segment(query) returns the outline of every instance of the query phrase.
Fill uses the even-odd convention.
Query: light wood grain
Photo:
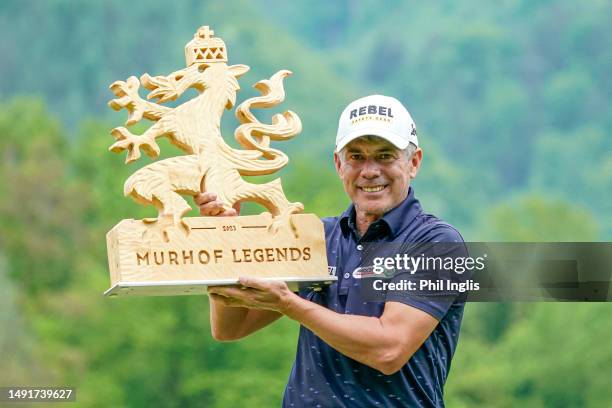
[[[111,286],[123,282],[150,282],[236,279],[241,276],[252,276],[266,278],[315,278],[324,280],[329,278],[322,221],[312,214],[299,214],[291,216],[299,234],[299,240],[288,228],[272,232],[269,227],[271,219],[269,214],[262,215],[235,217],[190,217],[184,219],[190,231],[187,236],[181,230],[170,231],[169,241],[165,241],[159,236],[152,236],[146,239],[141,238],[149,227],[141,220],[123,220],[107,234]]]
[[[233,134],[242,149],[231,148],[223,139],[220,128],[222,114],[234,106],[239,88],[238,78],[248,71],[247,65],[227,65],[227,47],[207,25],[199,29],[185,48],[186,67],[162,76],[131,76],[125,81],[116,81],[109,87],[116,97],[108,103],[111,109],[128,111],[126,127],[117,127],[110,132],[117,141],[108,149],[116,153],[127,151],[126,164],[138,160],[142,151],[152,158],[159,157],[160,147],[155,140],[165,136],[186,155],[164,159],[142,167],[126,180],[123,193],[141,204],[155,206],[158,211],[158,217],[141,220],[123,220],[106,235],[112,288],[106,294],[170,294],[203,293],[206,283],[233,282],[242,275],[295,282],[329,281],[322,222],[313,214],[297,214],[303,211],[302,203],[287,201],[279,178],[264,184],[246,182],[242,176],[273,174],[289,162],[287,155],[269,144],[273,141],[285,141],[297,135],[303,129],[298,115],[290,111],[273,115],[270,125],[260,122],[251,111],[252,108],[269,109],[285,100],[283,80],[292,73],[284,69],[254,85],[261,95],[246,100],[237,107],[236,116],[240,124]],[[182,218],[192,208],[184,196],[193,196],[206,191],[214,192],[227,210],[244,201],[257,202],[269,211],[258,216]],[[189,89],[196,89],[197,96],[171,107],[162,104],[179,98]],[[154,123],[140,135],[133,134],[128,128],[144,119]],[[141,85],[150,92],[145,100],[138,94]]]
[[[271,124],[262,123],[251,113],[250,108],[272,108],[285,99],[283,81],[291,72],[283,69],[268,79],[254,84],[262,96],[247,99],[237,108],[236,115],[241,124],[235,131],[235,138],[244,149],[234,149],[225,142],[220,131],[221,118],[225,110],[233,107],[236,101],[236,94],[239,89],[238,78],[248,71],[247,65],[227,65],[227,50],[223,41],[213,36],[214,32],[206,26],[200,28],[185,48],[187,67],[163,76],[142,75],[139,79],[133,76],[124,81],[116,81],[109,87],[117,97],[108,103],[113,110],[127,109],[128,113],[127,126],[132,126],[145,118],[155,123],[139,136],[124,127],[118,127],[110,131],[117,141],[108,149],[116,153],[127,151],[126,164],[141,158],[141,150],[154,159],[161,153],[156,139],[166,137],[187,155],[165,159],[143,167],[129,177],[124,186],[124,194],[142,204],[155,206],[158,210],[158,218],[148,220],[150,229],[158,229],[167,240],[166,230],[173,227],[186,229],[187,225],[180,219],[192,208],[182,195],[194,195],[206,191],[214,191],[227,210],[235,204],[247,201],[258,202],[273,215],[273,228],[277,229],[284,225],[291,227],[290,215],[304,211],[301,203],[287,201],[279,178],[264,184],[256,184],[245,181],[242,176],[273,174],[288,163],[288,157],[280,149],[270,147],[270,141],[282,141],[292,138],[301,131],[301,121],[294,112],[288,111],[273,116]],[[199,94],[171,109],[161,104],[175,100],[191,88]],[[146,99],[158,99],[157,103],[140,98],[138,91],[141,84],[150,92]]]

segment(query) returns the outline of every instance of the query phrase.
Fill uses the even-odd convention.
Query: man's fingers
[[[229,292],[227,291],[233,288],[230,286],[209,286],[207,290],[209,294],[214,294],[224,296],[230,296]]]
[[[235,208],[233,208],[229,210],[224,211],[226,212],[221,215],[225,216],[237,216],[238,214],[238,213]]]
[[[213,293],[209,294],[209,295],[213,301],[214,301],[223,305],[223,306],[230,307],[242,307],[242,305],[240,301],[236,299],[231,298],[216,294]]]
[[[240,277],[239,279],[239,283],[243,286],[247,287],[248,288],[253,288],[262,290],[266,290],[268,288],[269,284],[269,283],[263,280],[254,278],[244,277]]]
[[[225,306],[238,307],[257,308],[259,302],[258,293],[251,289],[243,287],[229,286],[213,286],[208,288],[208,294],[213,300]]]
[[[219,201],[212,201],[199,205],[201,215],[210,216],[214,216],[218,215],[224,211],[223,205],[224,204]]]
[[[219,215],[223,210],[223,206],[216,202],[215,201],[213,205],[212,203],[209,207],[208,211],[208,215],[215,216]]]
[[[209,203],[200,206],[200,214],[206,216],[237,216],[238,214],[234,208],[227,210],[224,208],[222,203],[217,201]]]
[[[210,287],[208,289],[209,294],[215,294],[227,297],[235,298],[240,299],[247,298],[250,294],[247,290],[234,286],[216,286]]]
[[[199,209],[200,215],[207,216],[237,216],[240,211],[240,203],[235,203],[230,209],[226,209],[223,202],[219,201],[216,193],[212,192],[203,192],[205,193],[200,193],[194,196],[194,200]]]
[[[209,293],[210,298],[217,302],[224,304],[227,299],[230,299],[226,297],[215,293]]]
[[[203,192],[205,193],[200,193],[195,196],[194,195],[194,200],[197,205],[200,206],[209,202],[216,200],[217,196],[214,192]]]

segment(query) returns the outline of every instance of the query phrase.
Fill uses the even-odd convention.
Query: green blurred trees
[[[501,204],[484,217],[489,223],[487,232],[482,232],[491,240],[498,241],[523,242],[568,242],[593,241],[597,239],[597,225],[591,214],[583,208],[572,205],[560,200],[553,200],[533,194],[519,197],[509,202]]]
[[[0,158],[0,193],[3,198],[0,202],[0,222],[2,226],[1,247],[6,260],[9,273],[28,292],[60,288],[71,281],[73,268],[81,249],[88,247],[87,232],[82,223],[83,209],[88,205],[89,197],[83,185],[70,178],[69,169],[67,141],[61,132],[57,121],[51,118],[40,101],[18,99],[0,109]]]
[[[521,406],[538,407],[599,407],[610,398],[611,393],[603,384],[600,374],[608,375],[611,369],[604,366],[612,359],[612,349],[601,342],[601,336],[612,329],[612,321],[605,316],[610,308],[608,304],[569,303],[473,303],[467,304],[461,337],[446,391],[447,405],[461,407],[484,406],[507,407]],[[591,215],[583,209],[561,201],[548,199],[534,194],[515,198],[492,209],[485,218],[489,224],[483,234],[491,240],[525,242],[593,241],[597,236],[596,225]]]

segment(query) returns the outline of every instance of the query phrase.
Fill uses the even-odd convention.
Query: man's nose
[[[379,164],[373,159],[368,158],[370,159],[365,160],[361,172],[361,176],[367,179],[373,179],[377,177],[381,174]]]

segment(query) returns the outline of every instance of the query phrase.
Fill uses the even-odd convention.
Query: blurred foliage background
[[[248,64],[252,70],[241,79],[240,101],[256,94],[250,85],[286,67],[295,73],[286,81],[287,99],[279,109],[293,109],[303,118],[303,134],[281,146],[292,159],[282,174],[287,195],[321,217],[340,213],[348,202],[333,170],[332,153],[338,114],[352,98],[376,92],[396,96],[408,107],[416,121],[425,154],[423,168],[413,186],[426,209],[456,225],[468,241],[609,241],[612,237],[612,90],[611,3],[607,0],[574,1],[523,0],[439,2],[353,0],[284,2],[275,0],[195,1],[161,1],[1,0],[0,13],[0,385],[65,385],[77,387],[77,399],[83,406],[262,407],[279,405],[295,350],[298,326],[287,318],[241,342],[220,344],[211,339],[206,297],[106,299],[100,295],[109,285],[104,234],[121,219],[153,215],[153,209],[143,208],[122,196],[122,182],[147,159],[126,167],[121,156],[109,153],[110,129],[123,124],[125,113],[115,113],[105,105],[113,96],[107,88],[113,81],[141,74],[164,75],[184,66],[183,47],[200,25],[210,25],[228,46],[230,62]],[[612,351],[607,339],[612,329],[610,304],[545,303],[533,304],[468,304],[457,353],[445,391],[448,407],[609,407]],[[222,124],[228,140],[236,124],[230,111]],[[161,152],[169,157],[179,152],[165,142]]]

